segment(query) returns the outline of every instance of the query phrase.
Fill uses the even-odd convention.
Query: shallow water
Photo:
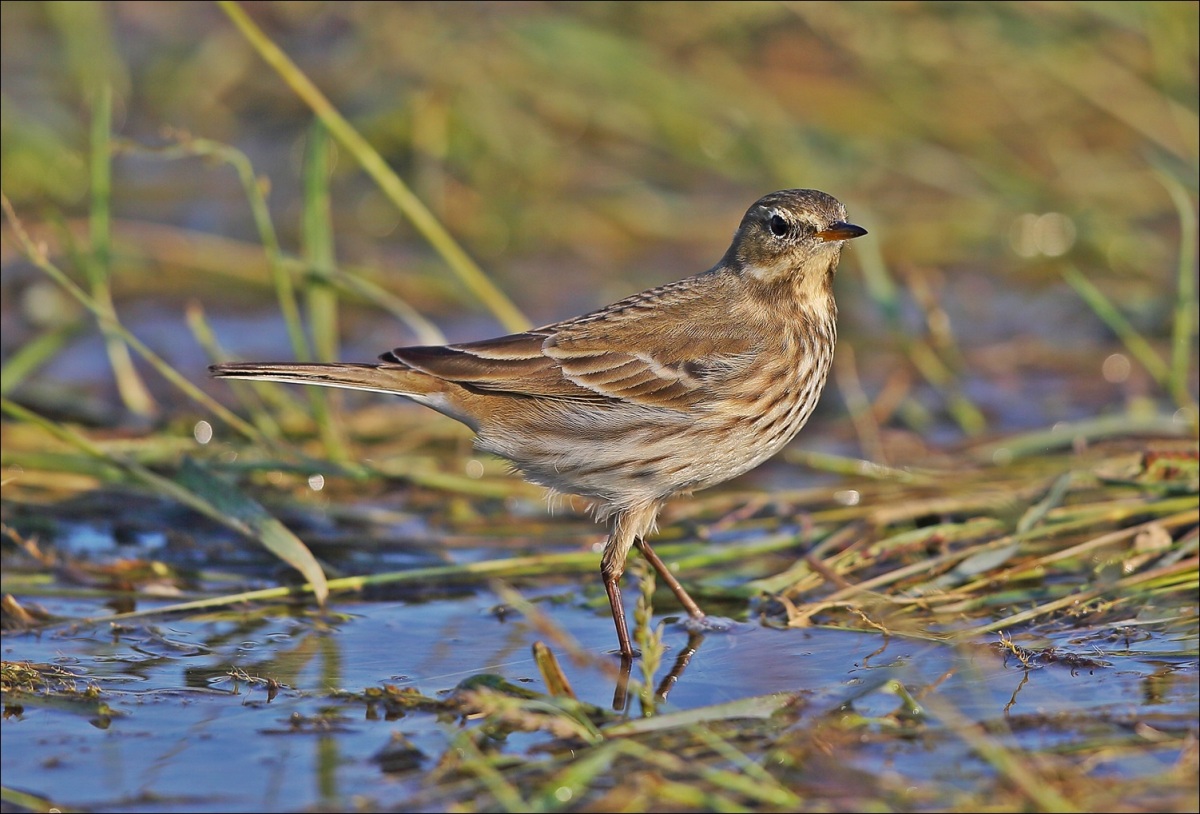
[[[229,616],[211,621],[158,620],[115,627],[86,625],[34,635],[5,635],[4,658],[61,664],[102,688],[113,715],[102,720],[81,710],[30,705],[6,709],[1,760],[5,775],[71,809],[142,811],[291,810],[310,807],[399,806],[422,787],[425,774],[465,723],[418,711],[392,721],[360,702],[332,695],[387,684],[418,688],[424,696],[442,697],[469,676],[493,672],[518,685],[544,691],[530,648],[540,635],[521,618],[492,613],[502,600],[485,589],[460,598],[420,602],[333,602],[327,614]],[[750,623],[704,637],[659,710],[660,714],[782,692],[804,699],[806,719],[828,714],[887,715],[901,704],[880,685],[896,678],[914,695],[937,684],[939,701],[971,721],[1009,722],[1009,743],[1035,750],[1096,735],[1097,729],[1149,725],[1194,711],[1198,702],[1195,660],[1156,659],[1152,646],[1115,669],[1054,666],[1028,671],[990,646],[956,647],[828,629],[778,630]],[[599,663],[581,664],[559,656],[580,700],[607,707],[613,703],[612,651],[612,627],[607,615],[561,599],[577,590],[562,588],[524,592],[527,597],[559,600],[544,610]],[[932,748],[926,741],[857,752],[858,770],[899,772],[914,781],[962,782],[990,770],[949,737]],[[398,731],[420,752],[411,771],[388,772],[374,759]],[[687,632],[670,624],[661,678],[688,644]],[[85,602],[47,602],[47,610],[74,616],[103,613]],[[273,701],[263,686],[229,677],[231,669],[282,682]],[[504,748],[519,753],[545,738],[513,735]],[[1120,763],[1109,770],[1136,774],[1138,767]],[[1163,761],[1171,760],[1172,748],[1164,746]],[[636,700],[625,711],[637,718]]]

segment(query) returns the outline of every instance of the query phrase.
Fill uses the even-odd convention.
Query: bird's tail
[[[230,363],[213,365],[208,369],[211,375],[221,378],[278,382],[321,386],[377,392],[412,397],[419,397],[439,390],[444,383],[431,376],[400,365],[343,363],[327,364],[285,363]]]

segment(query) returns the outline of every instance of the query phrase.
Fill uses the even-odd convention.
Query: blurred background
[[[842,334],[835,380],[816,420],[844,419],[828,444],[874,458],[904,461],[935,445],[1128,411],[1194,417],[1196,358],[1171,346],[1194,341],[1195,307],[1181,279],[1194,275],[1197,168],[1197,3],[1138,2],[336,3],[266,2],[242,7],[383,157],[495,284],[534,324],[553,321],[709,267],[721,256],[745,208],[763,193],[786,187],[816,187],[839,197],[870,235],[847,248],[837,282]],[[313,114],[214,3],[3,3],[2,188],[25,226],[67,273],[84,282],[96,263],[95,113],[111,87],[113,158],[104,269],[121,322],[186,376],[205,386],[207,356],[187,317],[203,311],[225,353],[247,359],[293,358],[258,226],[232,164],[197,156],[196,139],[227,145],[247,158],[302,291],[319,261],[304,247]],[[142,402],[116,386],[96,321],[18,252],[5,220],[2,341],[7,394],[57,417],[116,425],[197,411],[135,361],[149,394]],[[373,284],[456,341],[495,335],[505,329],[345,150],[328,148],[329,265]],[[361,292],[338,303],[336,357],[356,361],[430,336]]]

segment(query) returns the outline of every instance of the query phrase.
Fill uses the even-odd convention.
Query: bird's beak
[[[826,242],[842,241],[851,239],[862,236],[867,234],[867,230],[859,226],[844,222],[834,222],[827,228],[816,233],[816,237]]]

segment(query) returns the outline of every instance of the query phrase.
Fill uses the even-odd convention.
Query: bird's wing
[[[761,339],[747,322],[733,318],[709,279],[692,278],[630,297],[597,312],[535,330],[489,340],[438,347],[401,347],[381,357],[475,389],[565,400],[617,402],[684,410],[706,401],[753,365]]]
[[[704,402],[721,392],[725,384],[745,373],[756,357],[761,338],[755,335],[750,325],[732,318],[720,296],[700,296],[688,286],[678,289],[672,286],[614,304],[596,317],[589,316],[560,324],[544,345],[544,354],[558,362],[564,377],[607,398],[645,405],[683,410]]]
[[[487,340],[443,346],[414,346],[397,348],[380,356],[384,362],[398,363],[474,390],[565,400],[600,401],[602,397],[565,377],[556,361],[545,355],[542,348],[550,334],[540,329]]]

